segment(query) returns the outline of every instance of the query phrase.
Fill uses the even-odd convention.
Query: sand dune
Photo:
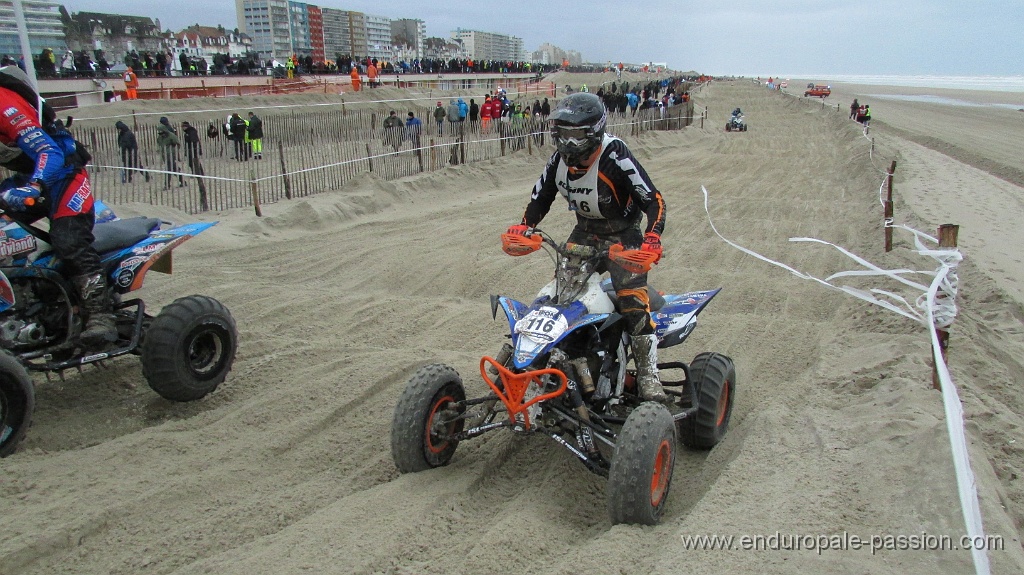
[[[894,252],[883,252],[878,166],[898,159],[896,220],[929,232],[946,220],[962,224],[961,313],[951,332],[951,369],[964,401],[974,466],[987,531],[1003,537],[1006,549],[989,554],[997,574],[1024,571],[1019,527],[1024,519],[1021,378],[1024,374],[1020,244],[1009,223],[1021,215],[1020,187],[904,137],[905,128],[878,106],[874,163],[862,131],[842,114],[738,80],[710,85],[694,95],[710,114],[703,129],[649,133],[629,142],[667,199],[666,255],[651,281],[666,291],[724,287],[686,344],[662,353],[662,360],[689,360],[701,350],[723,351],[737,362],[738,388],[729,436],[711,452],[680,450],[665,519],[658,527],[610,526],[605,513],[604,484],[549,439],[496,433],[463,443],[448,468],[400,476],[390,459],[389,430],[393,407],[409,376],[422,364],[441,361],[458,369],[470,390],[483,390],[476,368],[480,355],[495,353],[503,340],[503,321],[492,321],[487,297],[495,292],[528,299],[550,276],[549,262],[541,256],[510,258],[501,253],[497,235],[518,219],[547,155],[517,156],[386,183],[369,177],[340,190],[265,206],[262,220],[245,211],[204,215],[221,223],[178,249],[173,276],[150,275],[142,294],[153,307],[195,292],[217,297],[231,309],[241,331],[238,357],[228,381],[196,404],[171,404],[147,389],[136,360],[127,358],[58,382],[37,378],[37,414],[23,450],[2,462],[0,574],[170,573],[265,574],[300,573],[865,573],[973,573],[967,551],[693,551],[682,546],[681,535],[951,535],[957,540],[964,532],[939,394],[931,388],[928,339],[922,326],[771,267],[730,247],[713,233],[704,212],[701,185],[707,186],[713,223],[731,240],[819,277],[853,267],[833,249],[788,243],[794,235],[833,241],[884,267],[931,268],[899,234]],[[542,226],[558,237],[572,229],[570,215],[557,204]],[[748,133],[725,133],[726,115],[738,105],[747,113]],[[894,113],[910,124],[923,105],[907,103]],[[121,216],[149,212],[144,205],[115,206]],[[160,218],[193,220],[162,207]],[[1012,159],[972,149],[1010,167]]]

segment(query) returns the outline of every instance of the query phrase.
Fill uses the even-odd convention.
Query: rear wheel
[[[146,330],[141,353],[143,373],[152,389],[166,399],[183,402],[197,400],[212,392],[226,377],[231,368],[236,353],[238,336],[235,322],[227,308],[217,300],[206,296],[194,295],[178,299],[161,310]]]
[[[680,436],[684,444],[701,449],[711,449],[723,439],[728,428],[735,392],[735,368],[733,362],[729,357],[714,352],[704,352],[696,356],[690,365],[689,374],[692,384],[696,386],[697,402],[697,411],[693,416],[680,420],[679,425]]]
[[[465,400],[465,393],[461,378],[453,368],[442,364],[431,364],[423,367],[414,374],[396,405],[391,430],[391,446],[393,459],[400,472],[404,473],[421,471],[448,464],[458,445],[458,440],[452,437],[463,430],[465,420],[458,416],[465,410],[454,405]]]
[[[0,351],[0,457],[5,457],[13,453],[24,438],[29,428],[34,407],[34,388],[28,373],[18,360],[6,352]]]
[[[726,127],[726,131],[728,132],[732,131],[732,128],[731,123],[727,123]]]
[[[612,524],[628,523],[654,525],[659,522],[666,503],[674,467],[676,450],[676,432],[670,412],[663,405],[653,402],[644,402],[630,413],[618,435],[609,472],[607,488],[607,507]]]

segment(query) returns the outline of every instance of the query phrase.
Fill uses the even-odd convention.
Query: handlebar
[[[561,256],[582,254],[572,254],[554,241],[550,236],[538,228],[534,228],[525,235],[513,234],[506,233],[501,235],[502,248],[505,253],[512,256],[523,256],[534,252],[540,249],[543,243],[547,243]],[[639,249],[626,249],[620,242],[608,247],[608,252],[603,253],[595,248],[595,255],[607,256],[610,260],[631,273],[636,274],[647,273],[658,258],[657,254]]]

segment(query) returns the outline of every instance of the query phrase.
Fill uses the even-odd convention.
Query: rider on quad
[[[536,184],[520,224],[511,226],[507,233],[525,235],[544,218],[558,193],[567,199],[570,211],[576,211],[577,223],[568,240],[572,243],[605,248],[612,244],[622,244],[625,249],[639,249],[655,253],[660,258],[662,247],[660,237],[664,228],[666,207],[662,196],[623,141],[605,132],[607,113],[599,96],[580,91],[564,98],[552,112],[548,119],[552,138],[557,147]],[[646,273],[634,274],[607,258],[604,263],[618,298],[618,307],[632,336],[638,385],[643,399],[662,402],[667,398],[658,376],[657,361],[657,338],[651,316]],[[647,219],[646,228],[640,229],[644,213]]]
[[[16,213],[21,221],[30,222],[46,217],[50,220],[49,237],[53,249],[68,268],[80,293],[88,318],[80,337],[85,345],[96,346],[116,341],[117,333],[110,292],[100,266],[100,257],[93,246],[94,200],[85,166],[90,158],[59,121],[55,120],[53,109],[39,101],[25,73],[15,66],[0,68],[0,107],[4,110],[0,125],[0,164],[15,173],[0,184],[0,196],[6,209]]]

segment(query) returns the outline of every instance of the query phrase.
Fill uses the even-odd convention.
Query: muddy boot
[[[86,320],[80,339],[84,345],[93,347],[115,342],[117,338],[117,331],[112,302],[107,292],[106,280],[102,274],[76,276],[74,281],[79,290],[82,301],[81,308],[85,312]]]
[[[668,400],[660,382],[657,365],[657,335],[632,336],[632,344],[634,356],[634,362],[637,370],[636,381],[641,398],[647,401],[664,402]]]

